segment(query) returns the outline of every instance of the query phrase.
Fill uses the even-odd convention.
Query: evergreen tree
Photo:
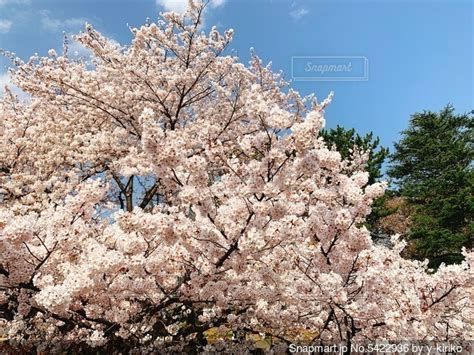
[[[416,258],[430,258],[430,264],[436,267],[442,262],[452,263],[462,260],[460,252],[463,246],[472,247],[474,228],[474,200],[473,196],[474,184],[473,158],[474,152],[474,115],[470,114],[455,114],[453,106],[448,105],[438,113],[426,111],[412,115],[408,129],[402,132],[402,139],[394,145],[395,151],[391,156],[391,165],[387,174],[393,178],[401,194],[416,207],[412,217],[413,223],[409,237],[415,244]]]

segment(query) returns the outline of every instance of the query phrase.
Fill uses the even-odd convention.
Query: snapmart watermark
[[[361,56],[293,56],[291,59],[291,71],[293,80],[298,81],[368,81],[368,61],[367,57]]]
[[[290,344],[288,349],[290,353],[311,354],[393,354],[406,354],[421,355],[430,354],[434,355],[447,354],[472,354],[472,342],[460,344],[445,342],[414,343],[406,342],[398,343],[369,343],[361,344],[353,343],[349,345],[345,344],[319,345],[302,345]]]

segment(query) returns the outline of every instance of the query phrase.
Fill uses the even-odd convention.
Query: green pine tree
[[[394,145],[395,151],[391,156],[391,165],[387,174],[393,178],[401,194],[416,208],[412,217],[413,223],[409,237],[415,244],[415,257],[422,259],[429,258],[431,266],[436,267],[442,262],[450,263],[462,261],[461,247],[472,247],[474,231],[474,172],[473,168],[474,144],[474,115],[470,114],[455,114],[453,107],[449,105],[438,113],[426,111],[412,115],[408,129],[402,132],[402,139]]]

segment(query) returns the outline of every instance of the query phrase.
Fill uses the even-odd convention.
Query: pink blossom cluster
[[[62,349],[70,347],[111,346],[150,352],[164,349],[178,351],[206,346],[204,331],[217,327],[231,330],[238,345],[238,334],[267,334],[283,344],[296,341],[304,334],[313,334],[313,344],[375,340],[432,340],[473,339],[473,252],[465,250],[463,264],[442,267],[431,273],[424,262],[405,260],[399,255],[405,245],[394,236],[392,249],[375,245],[363,224],[374,200],[384,192],[385,183],[367,184],[368,176],[363,167],[368,154],[355,150],[352,161],[344,160],[318,136],[324,124],[324,109],[331,97],[320,103],[313,97],[302,97],[253,53],[248,67],[231,55],[224,55],[234,31],[220,33],[213,27],[208,35],[201,31],[202,4],[192,1],[186,14],[164,13],[160,21],[131,29],[134,41],[128,46],[119,46],[89,25],[76,38],[93,53],[91,62],[51,51],[47,57],[34,56],[25,62],[15,58],[16,68],[11,72],[13,83],[31,96],[22,102],[7,89],[0,103],[0,333],[4,333],[11,345],[29,349]]]

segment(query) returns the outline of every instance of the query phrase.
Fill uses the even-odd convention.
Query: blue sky
[[[474,110],[474,21],[473,0],[213,0],[204,20],[207,28],[215,24],[222,30],[232,27],[235,31],[235,39],[231,46],[237,53],[243,62],[248,63],[250,46],[254,48],[264,61],[272,61],[274,69],[284,71],[286,79],[291,79],[291,57],[296,56],[360,56],[368,59],[368,81],[293,81],[291,85],[303,95],[311,93],[322,99],[332,90],[336,93],[333,102],[326,111],[327,126],[332,128],[338,124],[353,128],[362,133],[372,131],[381,138],[383,144],[390,147],[399,136],[399,132],[406,127],[410,114],[424,110],[438,110],[448,103],[452,103],[459,113]],[[0,48],[14,52],[21,57],[27,58],[35,52],[45,55],[50,48],[61,48],[62,32],[77,33],[86,21],[121,44],[127,44],[131,37],[127,25],[140,26],[148,16],[153,21],[164,8],[181,10],[187,0],[0,0]],[[0,58],[0,82],[5,83],[7,79],[5,74],[8,62]]]

